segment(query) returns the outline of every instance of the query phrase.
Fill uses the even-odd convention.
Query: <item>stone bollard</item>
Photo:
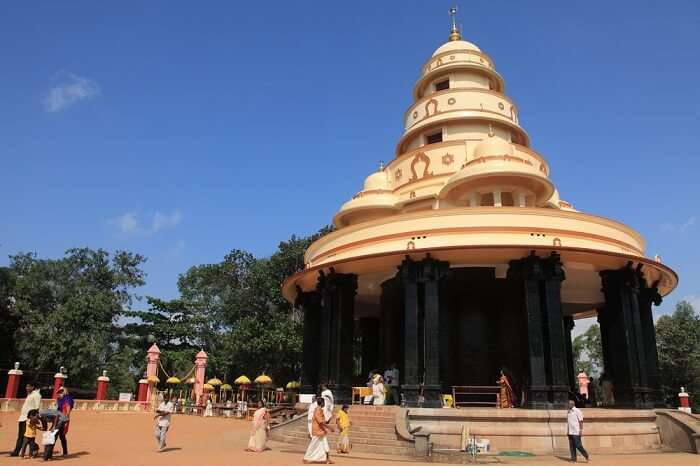
[[[97,387],[96,400],[101,401],[106,400],[107,396],[107,392],[110,379],[107,376],[107,371],[103,369],[102,375],[97,378]]]
[[[54,376],[54,385],[52,395],[52,399],[56,399],[58,390],[65,385],[65,380],[68,378],[66,368],[63,366],[61,366],[59,371]]]
[[[681,391],[678,395],[679,399],[679,403],[680,405],[678,409],[689,414],[691,414],[691,409],[690,405],[689,394],[685,391],[684,387],[681,387]]]
[[[12,399],[17,398],[18,391],[21,377],[24,373],[19,369],[20,365],[19,361],[14,363],[14,368],[8,371],[8,382],[6,387],[5,398]]]

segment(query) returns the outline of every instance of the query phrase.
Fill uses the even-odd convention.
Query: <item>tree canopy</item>
[[[685,387],[693,399],[694,404],[700,403],[700,317],[689,302],[683,300],[677,304],[674,312],[670,315],[664,315],[659,318],[656,325],[660,378],[666,400],[672,404],[677,404],[677,394],[681,387]]]

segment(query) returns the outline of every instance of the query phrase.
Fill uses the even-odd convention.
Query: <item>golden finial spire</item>
[[[449,41],[454,41],[461,40],[461,36],[459,28],[457,27],[456,20],[457,8],[458,7],[454,6],[449,9],[449,13],[451,20],[451,32],[449,36]]]
[[[379,171],[384,171],[385,167],[384,162],[383,160],[380,160],[379,165]]]

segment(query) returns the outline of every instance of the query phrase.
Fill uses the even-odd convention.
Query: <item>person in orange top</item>
[[[334,430],[326,421],[323,408],[325,403],[323,397],[317,397],[317,406],[314,413],[312,421],[312,437],[303,459],[304,464],[334,464],[330,459],[330,450],[327,438],[327,433]]]

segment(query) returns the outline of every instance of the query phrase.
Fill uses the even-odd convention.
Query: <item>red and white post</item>
[[[17,398],[18,391],[21,377],[24,373],[19,369],[20,365],[19,361],[14,363],[14,368],[8,371],[8,382],[6,387],[5,398],[12,399]]]
[[[148,390],[149,386],[147,378],[143,378],[139,380],[138,384],[137,401],[143,403],[144,403],[148,401],[147,394],[148,396]]]
[[[678,395],[679,399],[679,405],[680,405],[678,409],[689,414],[691,414],[691,408],[690,403],[689,394],[686,392],[684,387],[681,387],[681,391]]]
[[[107,392],[110,379],[107,376],[107,371],[103,369],[102,375],[97,378],[97,386],[96,401],[102,401],[107,399]]]
[[[65,385],[65,381],[68,377],[67,372],[65,367],[61,366],[60,370],[54,376],[54,385],[52,395],[52,399],[57,399],[57,394],[59,389]]]

